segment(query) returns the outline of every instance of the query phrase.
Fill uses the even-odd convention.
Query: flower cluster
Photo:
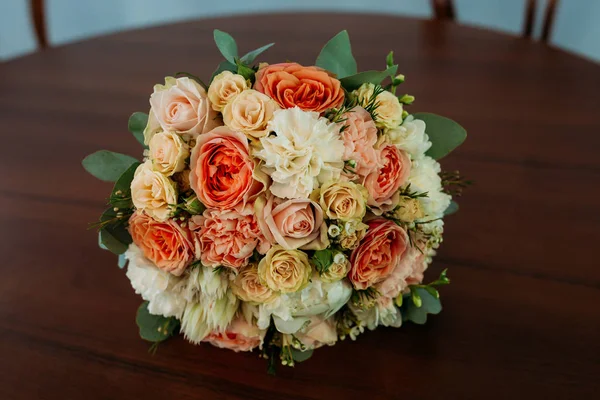
[[[423,307],[426,295],[439,303],[436,286],[449,282],[444,275],[430,285],[423,284],[423,275],[442,240],[444,214],[451,204],[451,196],[445,192],[439,163],[429,155],[435,142],[427,133],[427,120],[404,110],[413,100],[412,96],[395,96],[396,87],[404,80],[388,55],[388,69],[362,82],[359,75],[345,76],[328,66],[328,44],[313,67],[292,63],[252,65],[256,51],[240,58],[219,45],[223,32],[217,31],[214,38],[227,60],[207,86],[194,76],[166,77],[164,85],[156,85],[150,99],[150,112],[140,127],[133,118],[129,125],[146,147],[143,161],[130,167],[117,182],[110,203],[116,207],[103,215],[101,242],[108,232],[117,241],[120,227],[125,230],[124,246],[116,250],[128,261],[127,274],[134,289],[144,298],[149,315],[175,322],[190,343],[204,342],[241,352],[259,348],[265,357],[279,356],[283,364],[292,366],[298,355],[381,325],[398,327],[417,312],[436,313]],[[385,86],[381,82],[388,76],[392,82]]]

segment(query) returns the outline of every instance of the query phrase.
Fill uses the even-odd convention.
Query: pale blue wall
[[[301,10],[364,12],[376,12],[426,18],[431,18],[430,0],[236,0],[232,1],[216,0],[211,1],[199,0],[46,0],[50,42],[55,46],[90,37],[117,31],[190,19],[223,15],[278,11]],[[600,0],[562,0],[558,9],[552,40],[552,44],[600,62],[600,4]],[[524,0],[455,0],[458,18],[461,23],[479,26],[514,34],[521,33],[524,14]],[[30,22],[27,0],[0,0],[0,59],[8,59],[35,51],[36,46]]]

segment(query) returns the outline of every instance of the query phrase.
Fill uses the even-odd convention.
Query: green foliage
[[[238,56],[238,50],[236,42],[234,38],[229,34],[225,32],[215,29],[213,33],[215,42],[219,50],[226,60],[231,63],[235,65],[236,61],[235,61]]]
[[[382,71],[366,71],[351,75],[340,79],[342,85],[347,91],[351,91],[359,88],[362,84],[367,83],[372,83],[378,85],[382,83],[387,77],[395,75],[397,71],[398,65],[393,65]]]
[[[105,150],[100,150],[85,157],[82,163],[87,172],[99,179],[105,181],[114,182],[134,163],[138,161],[130,156]]]
[[[253,63],[257,56],[261,54],[275,44],[271,43],[254,50],[247,53],[239,59],[241,61],[247,65],[251,65]]]
[[[357,73],[357,65],[352,53],[349,36],[346,30],[343,30],[336,35],[326,43],[317,58],[315,65],[325,69],[337,75],[338,79],[344,78],[353,75]]]
[[[254,82],[255,76],[255,71],[251,68],[246,65],[242,62],[238,60],[236,60],[237,64],[237,74],[238,74],[242,76],[247,80],[251,80],[249,81]]]
[[[304,351],[293,348],[291,348],[291,352],[294,362],[302,362],[308,360],[313,354],[313,350],[304,350]]]
[[[321,274],[326,273],[329,269],[334,259],[334,252],[330,249],[319,250],[315,251],[312,257],[312,261],[317,271]]]
[[[419,119],[424,121],[426,125],[426,132],[432,144],[431,148],[425,154],[437,160],[447,155],[464,142],[467,136],[466,130],[453,120],[431,113],[417,113],[413,114],[414,118]]]
[[[417,324],[423,324],[426,322],[428,314],[438,314],[442,309],[441,303],[438,297],[434,296],[424,289],[419,287],[413,289],[411,286],[411,293],[404,296],[402,303],[401,310],[402,316],[404,321],[411,321]],[[418,298],[417,302],[413,301]]]
[[[155,343],[164,341],[173,335],[179,326],[179,321],[174,317],[166,318],[162,316],[150,314],[147,307],[149,302],[143,302],[138,309],[136,319],[136,323],[139,328],[139,333],[142,339]]]
[[[132,239],[127,229],[127,223],[130,213],[126,214],[122,212],[117,212],[112,208],[108,208],[101,216],[99,226],[99,240],[102,248],[102,246],[113,253],[118,255],[124,253],[127,249],[129,244],[132,243]]]
[[[141,163],[136,161],[122,174],[116,182],[113,188],[109,201],[112,206],[121,209],[129,209],[133,207],[131,196],[131,182],[133,179],[136,170]]]
[[[127,259],[126,259],[124,254],[120,254],[118,257],[118,266],[121,270],[122,269],[126,266],[127,262]]]
[[[134,112],[130,117],[128,121],[128,130],[133,134],[137,141],[145,147],[144,138],[144,131],[147,125],[148,121],[148,114],[141,112]]]
[[[233,73],[237,73],[237,69],[238,69],[237,65],[235,63],[231,63],[228,61],[222,61],[218,66],[216,70],[213,73],[210,80],[211,83],[214,78],[214,77],[222,72],[227,71],[229,71]]]
[[[450,204],[444,212],[444,216],[450,215],[456,213],[459,209],[459,205],[453,199]]]

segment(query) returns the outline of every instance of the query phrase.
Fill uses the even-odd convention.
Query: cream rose
[[[223,110],[223,119],[226,126],[235,131],[240,131],[251,137],[258,138],[265,136],[268,132],[267,128],[267,124],[273,117],[274,111],[280,109],[276,102],[265,95],[257,91],[251,89],[244,91],[231,100]]]
[[[350,268],[350,263],[348,259],[342,252],[336,254],[333,262],[330,266],[327,271],[319,275],[322,281],[330,283],[338,281],[344,278],[347,274]]]
[[[304,252],[297,250],[286,250],[280,246],[273,246],[261,260],[258,267],[258,274],[262,283],[275,292],[287,293],[296,292],[304,288],[308,283],[312,272],[308,257]]]
[[[273,300],[277,295],[269,288],[261,283],[258,274],[258,269],[256,264],[249,264],[240,271],[231,285],[233,293],[244,302],[267,303]]]
[[[352,250],[356,248],[364,237],[368,229],[368,225],[367,225],[361,221],[350,221],[345,224],[343,229],[337,239],[341,247],[348,250]]]
[[[432,145],[425,131],[426,126],[424,121],[416,119],[411,115],[406,118],[402,124],[402,125],[395,128],[386,130],[386,134],[392,144],[396,145],[400,149],[405,151],[410,154],[413,159],[421,158]]]
[[[321,188],[314,191],[311,195],[311,199],[318,201],[326,216],[330,219],[337,219],[342,221],[357,220],[362,220],[366,212],[366,205],[368,197],[368,191],[364,186],[350,182],[338,182],[328,181]]]
[[[398,127],[402,122],[403,107],[396,96],[392,93],[386,90],[377,95],[375,102],[379,104],[375,111],[377,117],[375,121],[376,126],[380,128],[386,128],[390,129]],[[358,89],[352,92],[354,96],[358,99],[359,104],[366,105],[373,95],[376,87],[373,83],[365,83]]]
[[[149,157],[152,161],[153,169],[165,175],[170,176],[177,172],[182,171],[185,167],[185,160],[190,154],[188,146],[179,135],[173,132],[159,132],[152,137],[149,143]]]
[[[170,205],[177,204],[177,192],[175,183],[161,173],[154,170],[152,165],[152,161],[148,160],[136,169],[131,185],[131,195],[134,206],[139,210],[143,210],[152,217],[160,221],[164,221],[169,218],[171,211]]]
[[[248,89],[249,89],[248,81],[242,76],[238,74],[235,74],[229,71],[224,71],[214,77],[208,89],[208,97],[212,105],[213,110],[221,112],[230,101],[239,94]]]
[[[200,134],[207,132],[220,125],[217,119],[217,113],[213,109],[207,96],[205,89],[192,79],[185,77],[180,78],[166,77],[164,85],[155,85],[154,92],[150,97],[151,111],[164,131],[174,131],[187,134],[194,138]],[[146,137],[147,143],[152,138]]]

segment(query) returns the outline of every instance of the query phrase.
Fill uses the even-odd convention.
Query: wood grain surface
[[[203,20],[118,34],[49,50],[0,65],[0,271],[0,399],[555,399],[593,398],[600,390],[600,262],[597,252],[600,241],[600,66],[543,45],[482,30],[441,23],[370,15],[292,14]],[[445,170],[457,169],[477,183],[459,200],[461,212],[447,218],[445,240],[425,280],[435,277],[447,267],[453,284],[442,289],[443,312],[423,326],[407,325],[399,329],[381,329],[315,352],[314,358],[292,369],[280,368],[278,377],[267,376],[265,362],[254,354],[239,354],[209,346],[193,346],[179,337],[162,344],[154,356],[148,353],[148,344],[139,338],[134,319],[140,300],[116,265],[116,257],[98,248],[96,233],[85,229],[101,214],[111,186],[89,176],[79,165],[83,156],[102,148],[140,156],[140,147],[127,130],[127,119],[133,111],[147,111],[152,85],[181,70],[208,78],[221,57],[211,39],[214,27],[232,33],[243,52],[273,41],[278,43],[264,55],[265,62],[292,60],[311,65],[325,40],[348,28],[360,70],[384,68],[386,52],[393,49],[407,82],[398,90],[417,96],[411,111],[432,111],[460,121],[470,133],[466,144],[441,162]]]

